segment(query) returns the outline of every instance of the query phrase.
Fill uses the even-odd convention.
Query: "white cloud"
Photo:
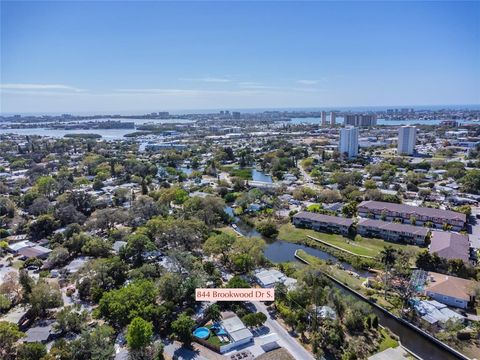
[[[231,80],[227,78],[211,77],[203,77],[201,78],[181,78],[178,80],[187,81],[203,82],[212,83],[226,83],[231,82]]]
[[[81,92],[85,90],[62,84],[39,84],[17,83],[8,83],[6,84],[0,84],[0,89],[5,90],[15,90],[24,91],[22,90],[30,91],[35,90],[33,91],[44,90],[61,90],[68,91]]]
[[[176,96],[208,96],[223,95],[242,94],[244,95],[249,94],[258,93],[258,91],[250,90],[215,90],[193,89],[180,89],[158,88],[132,88],[130,89],[117,89],[113,90],[118,94],[143,95],[153,95]]]

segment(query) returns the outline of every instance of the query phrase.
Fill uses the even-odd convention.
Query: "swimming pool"
[[[193,335],[197,337],[198,338],[202,339],[206,339],[208,338],[210,334],[210,330],[208,328],[204,327],[201,327],[194,330]]]

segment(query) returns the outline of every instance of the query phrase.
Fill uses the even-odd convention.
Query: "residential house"
[[[221,326],[230,340],[231,340],[231,343],[224,345],[220,347],[220,352],[224,353],[232,349],[248,344],[253,341],[253,335],[251,331],[246,327],[238,316],[233,313],[231,317],[225,318],[221,321]]]
[[[453,321],[463,321],[464,317],[456,312],[448,308],[447,305],[441,303],[435,300],[425,300],[417,302],[414,306],[415,310],[421,317],[421,319],[431,325],[435,325],[437,324],[441,326],[450,320]]]
[[[277,283],[282,283],[289,288],[293,288],[296,284],[297,280],[292,278],[288,277],[281,272],[275,269],[271,269],[267,270],[265,269],[259,269],[255,274],[255,280],[261,287],[266,288],[274,288]]]
[[[432,231],[431,242],[429,248],[431,254],[435,253],[439,256],[446,259],[460,259],[467,263],[470,258],[470,244],[468,236],[463,234],[448,232],[436,231]]]
[[[450,306],[465,309],[471,306],[475,303],[475,297],[472,292],[475,282],[471,280],[464,279],[453,276],[441,274],[433,272],[428,272],[427,281],[424,287],[424,291],[426,295],[439,302]]]

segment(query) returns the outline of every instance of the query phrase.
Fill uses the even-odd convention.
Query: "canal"
[[[369,305],[370,310],[379,318],[379,324],[386,328],[399,337],[401,343],[404,347],[424,360],[444,360],[467,359],[467,357],[456,356],[451,352],[445,349],[440,345],[422,335],[407,325],[404,324],[399,320],[386,314],[376,307]],[[355,293],[333,281],[331,281],[332,285],[339,289],[343,293],[354,297],[364,302],[366,301]]]
[[[311,255],[340,266],[344,269],[355,273],[365,278],[374,276],[373,273],[356,269],[348,263],[340,260],[336,257],[322,250],[311,247],[305,245],[297,244],[278,239],[272,239],[264,237],[253,227],[245,223],[242,219],[235,215],[232,208],[227,206],[225,210],[234,220],[236,226],[236,230],[244,236],[249,237],[261,237],[266,241],[267,245],[264,251],[265,257],[273,263],[290,262],[300,262],[295,256],[295,250],[302,250]]]
[[[427,360],[443,360],[468,359],[465,357],[457,356],[433,341],[424,336],[399,320],[389,316],[379,309],[367,303],[371,310],[379,319],[379,324],[387,328],[393,333],[398,336],[403,346],[407,349],[421,358]],[[264,253],[269,260],[275,263],[293,261],[299,261],[295,256],[295,250],[300,249],[309,254],[324,260],[339,264],[346,269],[357,273],[363,277],[371,276],[371,273],[359,271],[353,268],[350,264],[339,261],[336,257],[318,249],[303,245],[290,243],[282,240],[273,240],[263,237],[267,243]],[[255,236],[262,237],[260,233],[244,222],[238,217],[234,215],[232,208],[228,207],[224,210],[234,218],[237,230],[243,235],[248,237]],[[352,296],[361,301],[366,301],[355,293],[331,280],[332,284],[346,295]]]

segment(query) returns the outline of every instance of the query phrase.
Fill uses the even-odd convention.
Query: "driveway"
[[[313,355],[309,352],[293,337],[289,333],[283,326],[270,316],[264,303],[260,302],[253,302],[258,312],[262,312],[267,316],[267,320],[264,325],[270,329],[270,333],[276,333],[279,337],[278,345],[287,349],[290,353],[295,359],[310,360],[314,360]]]

